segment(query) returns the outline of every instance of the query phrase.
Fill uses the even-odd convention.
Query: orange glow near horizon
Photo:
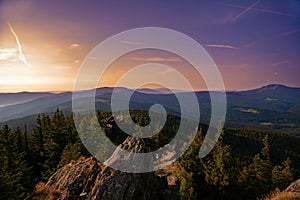
[[[1,69],[0,74],[1,81],[0,86],[0,92],[40,91],[60,91],[71,90],[73,86],[73,82],[79,66],[81,58],[80,51],[80,45],[72,43],[68,44],[48,35],[25,26],[19,25],[15,25],[14,27],[18,35],[23,48],[23,52],[31,66],[30,68],[23,62],[12,57],[4,58],[0,60]],[[8,27],[1,30],[1,35],[6,37],[1,37],[1,42],[0,49],[9,48],[17,48],[17,44],[15,42],[13,37],[9,31]]]
[[[119,86],[133,88],[137,79],[142,80],[146,80],[149,76],[153,76],[153,80],[156,79],[160,80],[164,79],[168,79],[173,88],[171,89],[188,90],[188,88],[183,87],[180,82],[175,78],[177,78],[172,72],[172,68],[184,76],[190,83],[194,90],[206,90],[206,85],[202,78],[194,68],[188,62],[176,55],[172,53],[160,50],[148,49],[141,51],[134,51],[120,57],[111,64],[102,77],[99,82],[98,87],[108,86],[115,87],[120,78],[124,75],[130,75],[126,79],[125,84]],[[149,69],[151,65],[145,71],[141,70],[136,71],[134,74],[125,74],[130,70],[134,68],[147,63],[156,63],[165,65],[168,69],[163,69],[155,67]],[[146,84],[140,87],[146,87],[151,89],[160,88],[159,84],[153,83]]]

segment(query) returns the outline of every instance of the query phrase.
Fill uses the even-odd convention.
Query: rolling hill
[[[226,93],[227,97],[227,113],[225,127],[246,127],[284,131],[285,132],[300,135],[300,123],[299,119],[300,101],[300,88],[294,88],[276,84],[273,84],[252,90],[244,91],[230,91]],[[6,122],[15,126],[20,122],[25,121],[21,118],[30,119],[26,116],[31,116],[40,113],[53,113],[58,107],[65,112],[71,112],[72,108],[72,92],[64,92],[59,94],[47,93],[26,93],[27,101],[22,103],[0,107],[0,120],[1,124]],[[130,108],[135,109],[148,110],[152,104],[162,104],[170,114],[180,115],[180,107],[175,95],[164,90],[160,89],[139,89],[132,94],[130,101]],[[95,105],[97,109],[105,111],[110,111],[110,101],[113,90],[120,95],[132,92],[134,91],[125,87],[113,88],[105,87],[96,89]],[[199,103],[201,114],[201,122],[208,123],[210,118],[210,99],[209,92],[205,91],[197,91],[196,93]],[[0,94],[1,99],[0,102],[4,102],[13,96],[23,95],[18,93],[16,94]],[[178,92],[177,95],[188,95],[189,92]],[[85,97],[85,90],[81,94],[83,100]],[[23,124],[18,125],[23,127]]]

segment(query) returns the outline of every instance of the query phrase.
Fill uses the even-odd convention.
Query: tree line
[[[184,155],[175,162],[175,169],[173,173],[177,176],[180,181],[180,188],[179,193],[182,199],[255,199],[276,189],[285,189],[294,179],[294,171],[291,166],[291,159],[288,158],[279,165],[274,165],[271,161],[269,134],[265,135],[262,141],[263,147],[254,157],[250,158],[251,157],[244,158],[233,153],[230,145],[224,143],[223,137],[224,133],[222,134],[214,148],[205,158],[201,159],[199,157],[199,150],[203,140],[203,132],[200,130],[192,144]]]
[[[6,123],[3,127],[0,132],[0,199],[24,199],[27,195],[33,191],[35,184],[41,181],[45,181],[59,168],[72,160],[76,160],[81,156],[89,156],[82,144],[77,134],[72,117],[72,116],[65,117],[61,110],[57,110],[52,116],[48,115],[38,115],[36,119],[36,124],[31,133],[27,133],[26,124],[23,133],[19,127],[12,131]]]

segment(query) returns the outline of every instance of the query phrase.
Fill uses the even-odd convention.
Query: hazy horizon
[[[26,93],[50,93],[57,94],[67,92],[73,92],[73,90],[68,90],[54,91],[48,90],[50,91],[44,90],[40,90],[42,91],[24,91],[6,92],[1,92],[0,90],[0,94],[7,94]],[[283,84],[271,83],[270,84],[264,85],[262,85],[258,87],[241,89],[242,90],[234,90],[226,89],[226,92],[237,92],[253,90],[268,86],[275,85],[286,86],[284,87],[300,89],[300,86],[292,86]],[[169,90],[169,88],[157,87],[159,88],[152,87],[154,88],[148,87],[132,88],[124,86],[117,86],[116,88],[121,88],[133,90],[151,90],[155,91],[164,90]],[[177,92],[188,92],[191,90],[184,90],[173,88],[171,88]],[[109,86],[100,86],[102,87],[93,88],[96,89],[109,88],[113,88],[115,87]],[[206,89],[205,89],[201,90],[192,90],[194,91],[199,92],[203,92],[210,91]],[[211,90],[212,91],[219,91],[217,90]]]

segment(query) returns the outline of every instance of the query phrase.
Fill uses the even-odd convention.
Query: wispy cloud
[[[294,15],[281,12],[271,10],[260,8],[258,8],[252,7],[251,10],[261,12],[275,15],[279,15],[293,17],[300,17],[295,15]],[[235,8],[247,9],[248,7],[237,5],[230,4],[226,4],[226,6],[227,6]]]
[[[279,37],[291,35],[296,33],[300,32],[300,29],[295,29],[293,30],[287,31],[280,34],[279,33]]]
[[[10,29],[11,32],[15,38],[16,42],[18,46],[18,57],[20,61],[21,61],[28,66],[31,67],[31,66],[27,61],[25,55],[23,53],[21,44],[18,37],[11,24],[9,22],[8,25]]]
[[[70,45],[69,48],[72,49],[79,48],[80,46],[80,44],[74,43]]]
[[[121,41],[121,43],[135,45],[140,45],[141,43],[140,42],[132,41]]]
[[[234,22],[240,18],[240,17],[244,15],[256,6],[260,1],[261,0],[258,0],[252,4],[248,7],[245,7],[245,9],[243,11],[236,15],[232,18],[231,18],[230,22]]]
[[[283,60],[285,61],[280,61],[273,63],[269,64],[272,66],[277,66],[285,64],[288,64],[290,62],[287,60]]]
[[[53,69],[60,70],[67,70],[73,68],[71,66],[57,65],[59,66],[54,66]]]
[[[239,49],[239,48],[234,46],[221,44],[204,44],[204,46],[209,47],[220,48],[235,49]]]
[[[181,60],[181,58],[177,57],[146,57],[148,58],[144,57],[130,57],[127,59],[135,61],[155,62],[180,62]]]
[[[4,49],[0,49],[0,61],[6,61],[4,60],[11,61],[18,61],[19,59],[18,54],[17,56],[18,50],[19,49],[13,48],[6,48]]]

